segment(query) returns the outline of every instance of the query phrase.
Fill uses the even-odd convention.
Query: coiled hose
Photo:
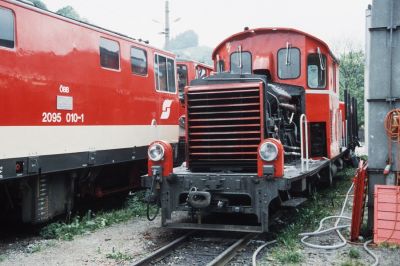
[[[353,182],[346,195],[340,214],[337,216],[329,216],[324,218],[320,221],[320,225],[318,229],[313,232],[302,233],[299,235],[304,237],[300,241],[305,245],[312,248],[321,249],[335,249],[343,247],[347,244],[347,240],[344,237],[339,230],[351,226],[350,224],[342,225],[339,226],[340,220],[343,219],[351,220],[351,218],[343,215],[348,201],[349,196],[354,186]],[[334,245],[323,245],[311,244],[305,240],[311,236],[321,235],[331,231],[335,231],[338,235],[342,242],[338,244]],[[366,246],[372,242],[371,240],[365,242],[363,246],[366,252],[371,256],[372,256],[375,261],[372,265],[375,266],[379,264],[379,258]],[[323,230],[321,230],[323,226],[324,221],[333,218],[337,218],[337,219],[333,227]]]
[[[344,237],[339,230],[345,228],[352,226],[349,224],[343,225],[339,225],[341,219],[351,220],[351,218],[343,215],[348,201],[349,196],[354,186],[354,182],[352,184],[347,192],[340,214],[335,216],[330,216],[323,218],[320,222],[318,229],[313,232],[301,233],[300,236],[303,236],[301,242],[305,245],[312,248],[321,249],[335,249],[343,247],[347,244],[347,240]],[[335,230],[342,242],[338,244],[334,245],[319,245],[306,242],[306,239],[312,236],[320,235],[325,234]],[[377,266],[379,263],[379,259],[367,246],[373,241],[369,240],[364,243],[363,246],[366,252],[375,260],[372,266]],[[256,258],[258,254],[262,249],[271,244],[276,243],[276,240],[265,243],[261,246],[253,253],[252,260],[252,265],[256,266]],[[335,218],[337,219],[333,227],[323,230],[322,231],[323,223],[327,220]]]

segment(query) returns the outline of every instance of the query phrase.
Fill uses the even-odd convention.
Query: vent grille
[[[257,166],[257,148],[262,139],[264,134],[263,123],[263,104],[262,83],[256,82],[251,83],[217,84],[204,86],[190,87],[187,92],[186,102],[187,110],[187,130],[188,142],[187,151],[189,168],[193,171],[214,170],[251,171],[255,171]]]

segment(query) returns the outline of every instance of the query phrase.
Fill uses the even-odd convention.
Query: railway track
[[[150,265],[163,265],[167,264],[192,265],[199,265],[218,266],[227,264],[234,258],[238,251],[245,247],[250,241],[258,235],[254,233],[246,234],[235,234],[233,238],[231,234],[218,236],[218,233],[210,232],[199,234],[199,231],[192,231],[176,239],[164,246],[156,250],[140,260],[132,264],[133,266]]]

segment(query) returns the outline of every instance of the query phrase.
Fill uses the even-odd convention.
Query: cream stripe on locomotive
[[[119,126],[20,126],[0,127],[0,159],[17,158],[21,157],[60,154],[90,151],[116,149],[145,146],[149,145],[151,141],[162,139],[171,143],[177,143],[178,139],[179,125],[162,125],[154,126],[140,125],[124,126]]]

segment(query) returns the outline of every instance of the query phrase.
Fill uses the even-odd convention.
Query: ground
[[[1,260],[0,265],[124,265],[136,257],[142,255],[173,238],[177,233],[173,231],[164,229],[159,227],[160,221],[149,222],[144,218],[138,218],[128,222],[111,226],[95,232],[75,237],[73,241],[55,240],[43,240],[36,237],[28,239],[14,241],[6,246],[1,246]]]
[[[71,240],[47,240],[37,236],[0,240],[0,266],[5,265],[128,265],[142,256],[163,245],[182,234],[182,232],[161,228],[159,217],[153,223],[142,217],[130,219],[129,221],[117,224],[75,237]],[[322,250],[305,247],[300,244],[300,238],[296,233],[290,237],[293,243],[287,245],[296,247],[295,251],[286,253],[285,246],[279,246],[279,250],[273,247],[267,248],[258,257],[259,265],[283,265],[282,261],[297,265],[371,265],[374,261],[363,249],[361,245],[348,244],[344,247],[336,250]],[[373,252],[380,258],[380,265],[399,265],[400,259],[400,249],[392,247],[372,247]],[[259,239],[252,242],[230,265],[251,265],[251,255],[256,248],[263,243],[263,239]],[[338,239],[335,233],[313,238],[312,243],[331,244]],[[349,183],[348,179],[337,195],[338,202],[331,214],[339,214],[341,207],[340,203],[344,198]],[[346,209],[345,215],[350,216],[352,197],[350,197],[349,204]],[[307,209],[299,209],[291,211],[304,213]],[[290,223],[283,226],[290,229]],[[315,198],[314,202],[319,200]]]

